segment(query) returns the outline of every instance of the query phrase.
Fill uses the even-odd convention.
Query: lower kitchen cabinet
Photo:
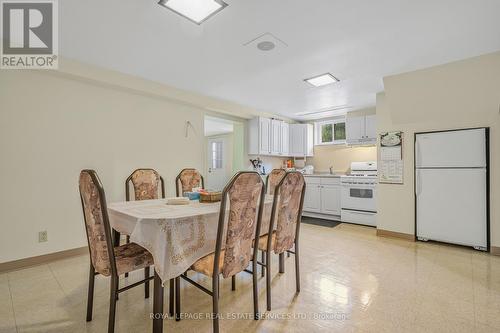
[[[321,191],[320,184],[310,183],[306,182],[306,188],[304,198],[303,211],[321,213]]]
[[[333,220],[340,220],[341,208],[341,193],[340,178],[334,177],[305,176],[306,186],[303,209],[303,215],[307,216]]]
[[[341,215],[341,206],[340,202],[341,194],[341,189],[340,185],[321,185],[321,213],[326,214],[337,215]]]

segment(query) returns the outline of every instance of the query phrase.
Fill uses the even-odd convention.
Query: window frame
[[[333,119],[315,122],[315,145],[345,145],[346,143],[346,139],[339,140],[335,140],[335,125],[341,123],[347,124],[346,123],[346,119],[344,116],[343,118]],[[323,142],[322,139],[322,134],[321,132],[322,126],[326,125],[330,125],[331,123],[332,127],[332,141],[327,142]]]

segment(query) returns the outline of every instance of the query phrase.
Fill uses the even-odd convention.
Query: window
[[[316,145],[331,144],[345,144],[346,134],[345,120],[343,117],[342,119],[338,119],[326,121],[318,122],[315,124],[316,132]]]
[[[221,141],[215,141],[217,142],[212,142],[211,147],[212,152],[211,159],[211,168],[214,169],[222,169],[223,151],[223,142]]]

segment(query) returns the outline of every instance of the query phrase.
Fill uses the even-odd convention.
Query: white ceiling
[[[279,114],[296,119],[308,118],[298,115],[346,105],[353,109],[374,106],[375,94],[383,90],[382,77],[389,75],[431,66],[500,50],[500,1],[496,0],[301,0],[226,0],[228,7],[199,26],[158,5],[156,0],[59,0],[60,34],[60,53],[64,56],[240,104],[261,111]],[[244,44],[267,32],[282,41],[275,50],[268,52],[257,51],[254,44]],[[301,80],[329,71],[342,81],[336,84],[319,88],[312,87]]]

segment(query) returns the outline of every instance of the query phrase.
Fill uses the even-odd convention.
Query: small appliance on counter
[[[377,209],[376,204],[377,168],[377,162],[351,162],[351,174],[341,176],[341,221],[345,222],[372,226],[376,226],[376,213]]]
[[[314,166],[310,165],[306,165],[304,168],[300,169],[298,169],[298,171],[306,175],[310,175],[314,174]]]

